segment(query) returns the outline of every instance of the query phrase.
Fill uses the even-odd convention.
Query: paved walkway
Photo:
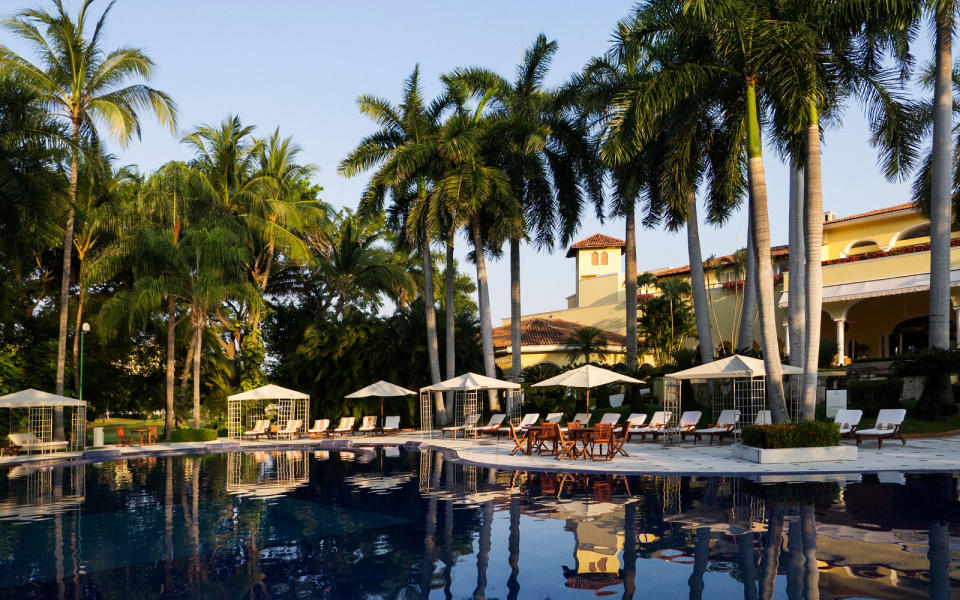
[[[94,462],[155,456],[303,449],[349,450],[362,452],[373,447],[385,445],[402,445],[410,449],[433,449],[445,452],[449,457],[474,464],[512,470],[596,472],[631,474],[749,475],[813,475],[834,473],[960,471],[960,436],[909,440],[906,447],[892,440],[879,450],[875,443],[863,442],[857,460],[809,463],[757,464],[732,457],[729,445],[686,444],[667,448],[655,443],[629,443],[625,447],[630,457],[619,457],[612,461],[569,460],[557,461],[551,456],[509,455],[513,444],[507,440],[482,439],[478,441],[428,438],[411,434],[389,437],[354,437],[322,440],[306,439],[287,441],[253,441],[225,440],[118,447],[92,448],[83,453],[67,453],[0,458],[0,467],[19,464],[54,464],[62,462]]]

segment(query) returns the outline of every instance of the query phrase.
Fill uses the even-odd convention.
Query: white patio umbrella
[[[640,380],[589,364],[571,370],[543,381],[533,384],[533,387],[541,387],[558,386],[582,388],[586,388],[586,407],[589,414],[589,406],[590,388],[613,383],[630,383],[637,384],[644,383]]]
[[[383,397],[394,397],[412,395],[417,393],[410,390],[383,380],[381,380],[373,384],[369,385],[346,396],[348,399],[372,397],[380,397],[380,417],[382,422],[384,413],[383,408]]]

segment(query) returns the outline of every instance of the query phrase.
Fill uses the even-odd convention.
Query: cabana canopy
[[[367,386],[346,396],[346,398],[384,397],[389,397],[411,395],[415,395],[415,392],[383,380],[381,380],[373,384]]]
[[[275,400],[285,399],[298,400],[302,399],[309,400],[309,395],[304,393],[288,389],[272,384],[268,384],[254,389],[229,396],[227,400],[237,400],[241,401],[252,400]]]
[[[749,378],[765,376],[766,372],[763,360],[740,355],[735,355],[681,371],[665,375],[666,379],[684,380]],[[783,364],[782,369],[784,375],[796,375],[804,373],[801,368]]]
[[[497,390],[520,389],[522,385],[515,383],[509,382],[473,373],[467,373],[460,376],[455,377],[442,382],[421,388],[421,392],[427,391],[432,392],[460,391],[475,390]]]
[[[571,370],[543,381],[533,384],[533,387],[559,386],[585,388],[590,388],[613,383],[623,383],[642,384],[641,380],[588,364]]]
[[[75,407],[80,406],[86,406],[88,402],[45,392],[34,389],[26,389],[1,396],[0,397],[0,408],[27,408],[33,406],[51,406],[58,407],[71,406]]]

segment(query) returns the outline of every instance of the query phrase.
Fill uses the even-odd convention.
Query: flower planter
[[[834,461],[856,460],[858,456],[857,446],[843,445],[823,447],[812,447],[767,449],[735,444],[732,448],[733,456],[747,461],[764,464],[775,463],[827,462]]]

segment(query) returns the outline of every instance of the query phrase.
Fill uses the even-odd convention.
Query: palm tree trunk
[[[694,549],[694,560],[692,572],[688,580],[689,594],[689,600],[699,600],[703,597],[704,583],[704,575],[709,565],[710,528],[707,527],[697,528],[697,540]]]
[[[440,374],[439,355],[435,300],[433,282],[433,265],[429,241],[425,234],[421,241],[420,250],[423,263],[424,279],[423,300],[424,298],[428,356],[430,367],[431,383],[440,383]],[[434,398],[436,418],[439,423],[445,424],[449,421],[443,402],[443,395],[435,392]]]
[[[507,595],[507,600],[518,600],[520,587],[518,582],[519,570],[520,542],[520,499],[515,495],[510,496],[509,513],[508,559],[510,571],[507,583],[508,594]]]
[[[625,261],[625,298],[626,364],[629,371],[635,372],[638,365],[637,300],[637,265],[636,242],[635,207],[631,204],[625,215],[626,256]]]
[[[201,320],[195,320],[194,324],[195,336],[195,345],[193,357],[193,429],[200,429],[200,370],[202,346],[203,325]]]
[[[768,529],[766,543],[763,549],[763,558],[761,570],[760,600],[774,600],[776,577],[778,572],[784,520],[783,508],[777,506],[767,507],[771,512],[768,522]]]
[[[176,309],[175,298],[172,294],[168,296],[168,305],[167,310],[168,314],[166,360],[166,395],[165,418],[165,439],[170,442],[173,429],[174,411],[175,375]]]
[[[511,328],[511,368],[512,381],[517,382],[521,380],[522,361],[521,348],[522,341],[521,336],[521,293],[520,270],[520,239],[511,237],[510,243]]]
[[[744,600],[756,600],[757,596],[756,571],[756,567],[754,551],[754,533],[746,533],[736,537],[738,548],[740,570],[744,586]]]
[[[473,600],[485,600],[486,596],[487,576],[487,569],[489,561],[489,555],[491,547],[491,534],[493,515],[493,500],[484,501],[482,510],[483,518],[480,529],[478,542],[477,563],[477,584],[473,594]]]
[[[78,174],[78,162],[77,157],[79,141],[79,125],[74,122],[72,139],[75,145],[71,149],[71,164],[68,194],[68,213],[65,228],[63,250],[63,261],[61,277],[60,302],[57,360],[55,384],[55,394],[63,395],[69,309],[69,298],[75,218],[74,208],[76,201]],[[56,407],[54,411],[53,436],[56,441],[65,439],[62,407]]]
[[[794,520],[789,523],[788,530],[788,548],[789,556],[786,568],[786,592],[788,600],[803,600],[803,564],[804,560],[802,547],[801,530],[799,521]]]
[[[636,575],[637,549],[636,519],[638,502],[628,502],[624,507],[624,531],[623,570],[623,600],[632,600],[636,590]]]
[[[776,326],[772,263],[770,249],[770,233],[760,131],[754,83],[750,80],[747,87],[748,173],[749,181],[753,239],[757,261],[757,293],[764,366],[766,373],[766,390],[771,417],[776,424],[789,421],[784,394],[781,365]]]
[[[705,364],[714,361],[714,347],[705,280],[701,249],[698,230],[698,219],[695,190],[691,188],[687,193],[687,242],[692,294],[697,332],[700,344],[700,350],[701,362]]]
[[[445,320],[445,346],[446,350],[445,363],[446,370],[445,374],[447,379],[455,377],[456,361],[455,328],[456,319],[455,300],[455,288],[456,276],[454,252],[454,232],[452,231],[447,238],[446,249],[445,288],[445,302],[444,306]],[[454,393],[449,391],[446,395],[445,407],[447,415],[454,413]]]
[[[490,308],[489,291],[486,266],[481,235],[481,226],[478,218],[474,217],[471,227],[471,234],[473,243],[477,276],[478,298],[478,305],[480,316],[482,346],[485,375],[489,377],[496,377],[496,371],[492,338],[492,322]],[[500,408],[495,392],[489,392],[490,409],[497,412]]]
[[[930,521],[928,528],[928,555],[930,578],[930,598],[936,600],[947,600],[952,597],[950,570],[950,535],[948,523],[943,518]]]
[[[85,298],[85,289],[81,281],[79,288],[78,301],[76,313],[76,318],[74,330],[74,338],[72,342],[72,353],[74,369],[73,368],[74,388],[74,393],[79,394],[80,381],[79,358],[79,345],[81,333],[83,313]]]
[[[791,165],[790,174],[789,201],[789,277],[788,300],[788,322],[790,346],[790,364],[802,368],[805,364],[805,333],[806,313],[804,219],[804,169]]]
[[[951,198],[953,168],[952,163],[952,46],[954,2],[941,2],[936,11],[935,72],[933,140],[931,167],[930,237],[929,349],[949,349],[950,308],[950,232],[952,223]]]
[[[757,302],[757,263],[753,232],[753,217],[751,213],[748,217],[748,227],[745,270],[740,324],[737,332],[736,348],[737,352],[749,352],[753,350],[754,336],[754,328],[758,311]]]
[[[823,231],[822,182],[820,148],[820,136],[817,107],[811,102],[808,107],[809,119],[806,136],[806,159],[804,189],[805,199],[805,251],[806,255],[805,292],[805,305],[804,369],[801,405],[803,419],[813,418],[817,399],[817,390],[821,326],[822,296],[822,253]]]
[[[801,505],[800,513],[801,519],[801,532],[803,551],[805,558],[805,573],[804,584],[805,592],[804,599],[809,600],[819,600],[819,568],[817,560],[817,537],[815,513],[815,507],[811,504]]]

